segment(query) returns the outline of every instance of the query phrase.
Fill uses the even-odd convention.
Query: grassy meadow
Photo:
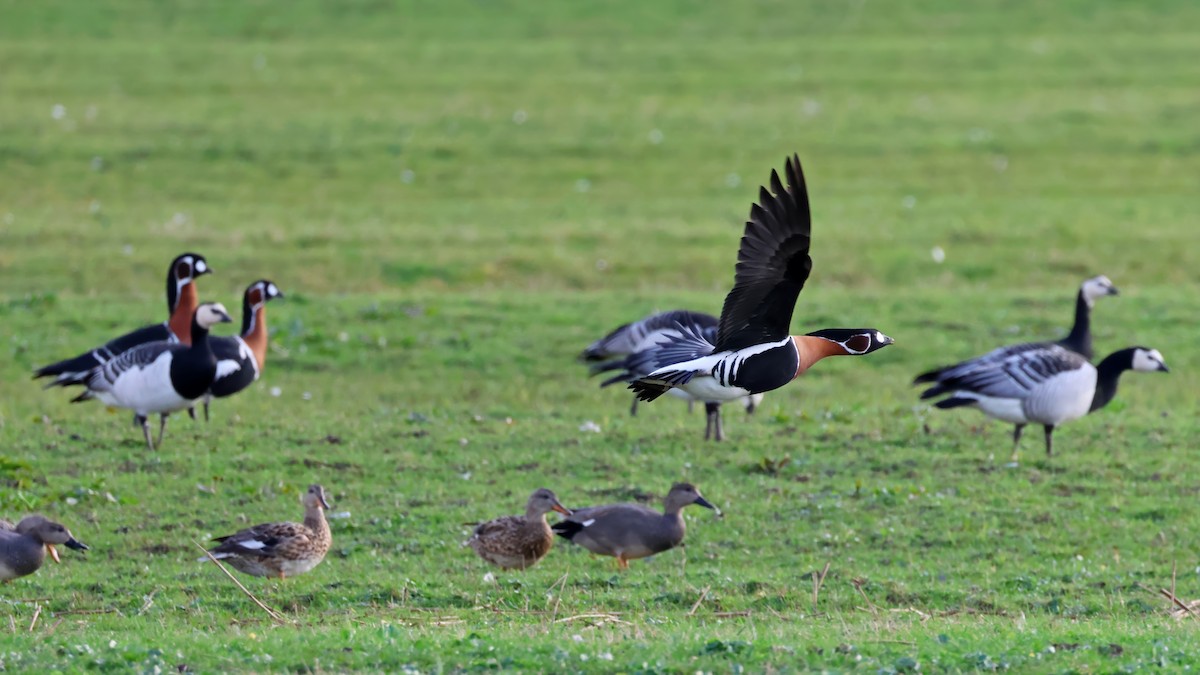
[[[1197,426],[1200,115],[1200,6],[1193,2],[682,2],[153,2],[0,2],[0,517],[44,512],[93,548],[0,588],[0,669],[40,671],[741,672],[785,671],[942,672],[1129,672],[1200,665],[1200,618],[1175,619],[1159,588],[1200,599]],[[864,359],[832,359],[767,399],[752,418],[727,405],[725,444],[703,443],[703,415],[666,398],[629,417],[627,391],[599,390],[574,355],[606,330],[652,311],[683,307],[716,313],[731,283],[740,229],[760,184],[795,151],[805,164],[814,215],[814,272],[798,303],[792,330],[874,325],[898,343]],[[162,450],[150,454],[128,416],[31,383],[30,370],[164,317],[163,276],[173,255],[202,252],[216,271],[197,286],[238,314],[242,288],[266,276],[288,295],[268,309],[273,342],[263,379],[238,397],[214,403],[211,424],[173,417]],[[1013,342],[1065,335],[1079,282],[1103,272],[1122,290],[1096,304],[1093,327],[1099,355],[1136,343],[1162,350],[1171,374],[1128,373],[1109,408],[1061,428],[1047,460],[1037,426],[1027,430],[1020,465],[1008,466],[1010,427],[971,411],[931,411],[908,383],[917,372]],[[630,499],[656,504],[675,480],[692,480],[725,515],[689,508],[687,547],[632,564],[628,573],[565,542],[525,574],[495,571],[460,545],[476,521],[520,511],[534,487],[552,487],[569,508]],[[334,545],[324,564],[295,580],[241,580],[286,620],[276,623],[200,556],[196,543],[263,520],[300,519],[299,493],[313,481],[330,491]]]

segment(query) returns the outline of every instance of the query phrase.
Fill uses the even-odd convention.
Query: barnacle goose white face
[[[232,320],[224,306],[219,303],[203,303],[196,309],[196,323],[207,330],[217,323],[230,323]]]
[[[1104,274],[1085,280],[1081,286],[1081,290],[1089,306],[1091,306],[1097,298],[1109,295],[1117,295],[1118,291],[1111,281]]]
[[[1144,372],[1165,371],[1169,371],[1160,352],[1154,349],[1136,348],[1133,354],[1131,366],[1132,370]]]

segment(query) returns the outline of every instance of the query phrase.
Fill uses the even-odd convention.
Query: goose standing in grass
[[[814,363],[829,356],[870,354],[894,341],[876,329],[825,329],[798,336],[789,335],[790,322],[799,295],[811,271],[810,242],[811,216],[804,176],[797,155],[786,160],[787,189],[775,171],[771,171],[770,190],[760,188],[759,202],[753,206],[740,243],[734,286],[725,299],[715,341],[690,328],[680,326],[680,337],[665,339],[653,356],[653,371],[629,384],[642,401],[651,401],[675,387],[703,401],[732,400],[782,387],[808,370]]]
[[[245,389],[259,378],[266,362],[268,339],[266,316],[266,302],[284,296],[274,283],[264,279],[252,283],[245,291],[243,301],[243,323],[240,336],[209,336],[210,346],[218,361],[218,374],[210,389],[202,398],[205,422],[209,421],[209,404],[212,399],[228,397]],[[195,417],[194,408],[188,408],[189,416]]]
[[[237,570],[251,576],[284,578],[306,573],[322,562],[332,543],[331,535],[324,512],[329,507],[322,485],[312,484],[300,498],[305,509],[304,523],[282,522],[262,524],[241,530],[235,534],[213,539],[221,544],[209,550],[214,558],[226,561]],[[206,556],[197,560],[202,563],[210,559]]]
[[[216,303],[203,303],[195,310],[191,323],[191,346],[162,341],[140,345],[97,367],[80,378],[87,389],[71,402],[80,402],[96,398],[108,406],[131,409],[135,412],[135,422],[142,426],[146,442],[150,450],[161,444],[166,422],[170,413],[191,407],[208,390],[219,373],[217,360],[209,343],[209,329],[217,323],[227,323],[232,321],[223,305]],[[148,415],[160,414],[160,426],[157,441],[152,443]]]
[[[35,371],[34,378],[51,377],[56,379],[46,386],[79,384],[83,376],[102,364],[139,345],[160,341],[177,342],[187,345],[192,341],[189,330],[192,316],[198,305],[198,296],[194,282],[196,278],[212,271],[204,257],[194,253],[184,253],[173,260],[167,272],[166,290],[169,318],[165,322],[144,327],[114,339],[104,345],[72,358],[45,366]]]
[[[686,527],[680,511],[685,507],[694,504],[720,512],[703,497],[695,486],[689,483],[675,483],[664,499],[664,512],[660,513],[639,504],[615,504],[575,510],[570,516],[552,526],[554,532],[596,554],[616,557],[619,569],[628,569],[628,560],[643,558],[675,548],[683,542]]]
[[[541,487],[529,496],[524,516],[506,516],[479,524],[465,544],[469,546],[484,560],[503,569],[526,569],[536,564],[551,550],[553,543],[553,534],[546,520],[546,515],[552,510],[570,517],[572,512],[561,504],[553,491]]]
[[[7,583],[13,579],[34,573],[41,567],[47,554],[58,564],[62,562],[54,545],[63,545],[75,550],[86,551],[89,547],[76,540],[66,527],[39,515],[32,515],[24,518],[15,526],[5,520],[0,520],[0,581]]]
[[[949,389],[943,383],[976,370],[993,372],[1012,364],[1035,364],[1044,358],[1054,360],[1057,353],[1055,346],[1077,354],[1090,362],[1094,355],[1090,325],[1090,314],[1096,300],[1102,297],[1119,295],[1118,291],[1109,278],[1101,274],[1083,281],[1077,294],[1073,326],[1067,336],[1055,342],[1032,342],[997,348],[979,357],[922,373],[914,379],[914,385],[925,384],[938,384],[922,394],[923,399],[935,397]],[[1013,459],[1017,457],[1017,448],[1025,423],[1014,421],[1013,442]]]
[[[1044,425],[1046,454],[1052,455],[1052,433],[1057,426],[1102,408],[1115,397],[1120,375],[1127,370],[1143,372],[1168,371],[1161,354],[1156,350],[1143,347],[1131,347],[1112,353],[1094,367],[1081,355],[1056,344],[1032,344],[1010,348],[1006,356],[979,363],[970,362],[938,371],[937,383],[922,393],[921,399],[948,396],[934,404],[937,408],[975,407],[988,416],[1015,424],[1012,460],[1016,461],[1021,433],[1026,424],[1035,423]]]
[[[683,336],[680,326],[700,334],[710,342],[715,341],[719,320],[712,315],[684,310],[675,310],[649,316],[639,321],[619,327],[584,350],[581,356],[583,360],[593,362],[590,373],[595,374],[616,370],[620,372],[602,382],[600,386],[605,387],[618,383],[628,383],[647,375],[654,369],[661,343],[668,343]],[[706,412],[705,440],[725,440],[720,412],[721,401],[704,401]],[[763,397],[761,392],[744,397],[742,401],[748,414],[753,414]],[[689,409],[698,399],[683,389],[671,388],[667,393],[688,401]],[[630,415],[636,415],[638,398],[635,394],[630,411]]]

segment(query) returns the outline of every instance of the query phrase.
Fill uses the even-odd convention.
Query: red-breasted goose
[[[660,513],[639,504],[615,504],[575,510],[570,516],[552,526],[554,532],[596,554],[616,557],[619,569],[627,569],[629,560],[643,558],[678,547],[683,541],[686,528],[680,512],[686,506],[694,504],[717,511],[716,507],[706,500],[695,486],[689,483],[675,483],[664,499],[664,512]]]
[[[621,371],[601,383],[602,388],[618,383],[628,383],[650,374],[655,369],[660,346],[684,337],[680,326],[702,335],[710,342],[715,342],[719,319],[709,314],[684,310],[673,310],[652,315],[638,321],[619,327],[587,348],[580,357],[584,360],[593,362],[591,374],[613,371]],[[690,408],[698,399],[705,404],[706,414],[705,440],[725,440],[720,412],[721,401],[704,401],[679,388],[671,388],[668,393],[687,401]],[[752,414],[761,402],[764,394],[756,393],[741,399],[747,411]],[[630,411],[630,415],[636,415],[638,399],[635,394]]]
[[[946,409],[964,406],[975,407],[990,417],[1013,423],[1013,458],[1015,462],[1021,432],[1026,424],[1036,423],[1044,425],[1046,453],[1052,455],[1052,433],[1057,426],[1104,407],[1115,397],[1120,375],[1127,370],[1143,372],[1168,371],[1161,354],[1156,350],[1143,347],[1131,347],[1114,352],[1094,367],[1081,355],[1056,344],[1031,343],[1008,348],[1006,357],[978,363],[959,364],[939,371],[938,383],[921,394],[922,399],[948,396],[934,405]]]
[[[160,443],[169,413],[191,407],[208,390],[219,373],[217,360],[209,343],[209,329],[217,323],[227,323],[232,321],[221,303],[201,303],[193,314],[190,331],[192,344],[188,346],[163,340],[138,346],[95,368],[81,379],[87,389],[71,402],[81,402],[95,398],[109,406],[130,409],[135,412],[135,422],[142,426],[147,445],[152,451]],[[160,427],[157,443],[152,442],[148,416],[152,414],[160,414]]]
[[[214,539],[221,543],[209,551],[216,559],[225,561],[239,571],[252,576],[284,579],[310,571],[322,562],[332,543],[331,533],[323,511],[329,507],[322,485],[314,484],[300,497],[305,509],[304,523],[284,522],[266,523],[241,530],[235,534]],[[204,563],[210,559],[206,556],[197,560]]]
[[[652,401],[674,387],[683,389],[700,400],[713,401],[731,400],[776,389],[798,377],[818,361],[829,356],[870,354],[894,341],[876,329],[826,329],[798,336],[788,335],[795,303],[811,271],[810,243],[811,216],[804,176],[797,155],[786,161],[787,189],[774,170],[771,175],[771,191],[761,187],[758,203],[753,206],[739,247],[734,286],[725,299],[715,343],[698,332],[681,326],[682,337],[671,340],[656,352],[653,372],[629,384],[642,401]]]
[[[46,386],[81,384],[81,378],[96,367],[141,344],[160,341],[180,342],[186,345],[191,343],[189,329],[192,316],[198,304],[198,296],[194,282],[196,278],[212,271],[204,257],[194,253],[184,253],[173,260],[167,272],[166,290],[169,318],[166,322],[143,327],[78,356],[45,366],[35,371],[34,378],[52,377],[56,379]]]
[[[47,554],[57,563],[62,562],[54,546],[60,544],[75,550],[86,551],[89,547],[76,540],[66,527],[39,515],[32,515],[24,518],[15,526],[7,521],[0,520],[0,582],[7,582],[13,579],[34,573],[41,567]]]
[[[551,510],[569,516],[573,513],[561,504],[553,491],[541,487],[530,495],[524,516],[505,516],[479,524],[465,544],[469,546],[484,560],[503,569],[526,569],[536,564],[551,550],[553,543],[553,534],[546,520],[546,516]]]
[[[266,302],[284,296],[273,282],[264,279],[253,283],[245,290],[243,302],[243,323],[240,336],[209,336],[209,343],[219,363],[217,378],[202,399],[205,421],[209,421],[209,405],[212,398],[228,397],[245,389],[260,377],[266,361],[268,342],[268,333],[266,315]],[[188,408],[189,416],[195,417],[194,408]]]

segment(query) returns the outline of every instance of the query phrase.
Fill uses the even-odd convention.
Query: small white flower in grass
[[[414,182],[415,178],[415,172],[410,169],[406,169],[401,172],[400,178],[402,182],[406,184],[410,184]]]
[[[912,195],[907,195],[902,199],[901,203],[903,208],[910,210],[916,207],[917,201],[916,197]]]
[[[613,656],[611,652],[603,652],[596,655],[601,660],[608,661],[613,661]]]
[[[114,640],[110,640],[109,644],[108,645],[110,649],[115,649],[118,643]]]
[[[495,583],[496,579],[495,575],[491,572],[487,572],[483,578],[483,583]]]
[[[577,643],[582,643],[584,640],[582,636],[578,634],[576,634],[572,636],[572,640]]]
[[[328,513],[327,517],[331,519],[349,519],[351,516],[351,512],[347,511],[341,511],[337,512]]]
[[[460,438],[459,441],[460,446],[464,447],[468,445],[470,441],[466,438]]]
[[[581,424],[578,431],[584,432],[601,433],[601,427],[592,420],[587,420]]]
[[[528,120],[528,116],[525,110],[519,109],[514,112],[512,116],[512,120],[515,124],[519,125],[523,124]]]
[[[664,139],[664,135],[662,131],[658,129],[654,129],[649,132],[648,137],[649,143],[657,145],[662,143]]]
[[[282,394],[282,389],[277,386],[270,388],[270,395],[273,397],[280,397]]]
[[[73,497],[66,497],[65,502],[69,505],[73,506],[78,504],[79,500],[77,498]]]
[[[931,250],[931,256],[934,262],[940,264],[945,261],[945,252],[943,248],[939,246],[934,246]]]
[[[64,105],[60,104],[56,104],[52,107],[51,114],[52,118],[56,120],[61,120],[65,118],[67,111]]]
[[[589,191],[591,187],[591,181],[585,178],[581,178],[575,182],[575,190],[580,193],[585,193]]]
[[[302,392],[302,399],[306,401],[310,401],[313,397],[311,392]]]
[[[344,331],[338,333],[338,340],[343,343],[348,342],[349,338],[349,334]]]

